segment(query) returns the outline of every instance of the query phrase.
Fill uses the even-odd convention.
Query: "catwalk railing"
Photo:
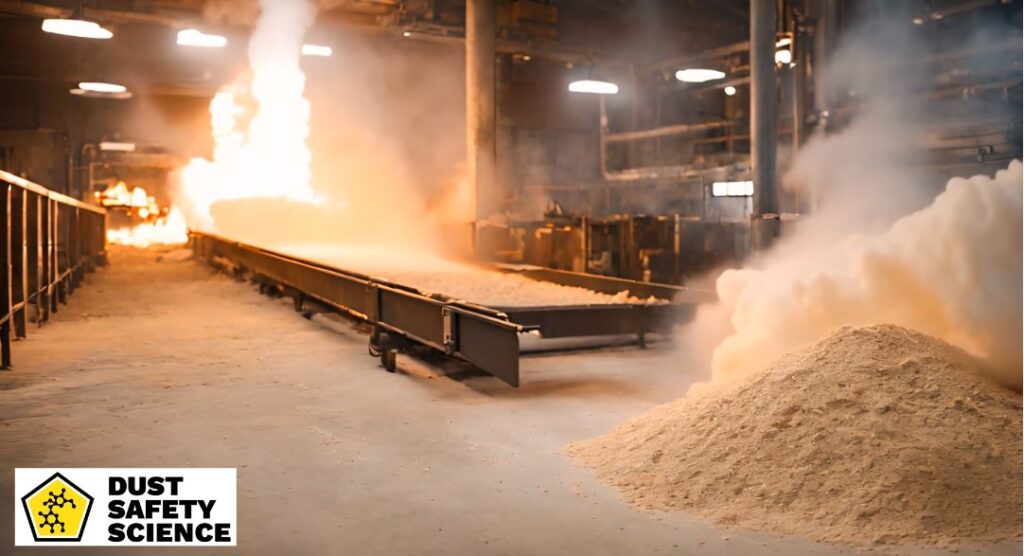
[[[0,170],[0,249],[0,366],[7,369],[11,364],[11,339],[26,337],[30,321],[39,326],[55,313],[81,281],[85,273],[106,262],[105,239],[105,210],[85,203],[4,171]]]

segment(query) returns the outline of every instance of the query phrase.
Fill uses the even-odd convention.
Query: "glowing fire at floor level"
[[[188,240],[188,228],[183,215],[179,209],[173,207],[167,215],[150,222],[146,222],[133,226],[107,230],[106,234],[107,242],[144,248],[153,245],[166,245],[185,244]]]
[[[106,235],[107,242],[138,247],[147,247],[154,244],[184,244],[188,240],[186,223],[182,212],[175,208],[161,207],[153,196],[149,196],[143,188],[139,187],[130,188],[124,181],[120,181],[101,192],[97,191],[95,195],[100,204],[110,210],[125,212],[129,217],[140,223],[108,229]]]

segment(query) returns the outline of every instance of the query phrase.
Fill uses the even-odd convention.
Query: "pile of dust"
[[[372,246],[347,246],[296,244],[263,244],[269,249],[333,266],[338,268],[415,288],[423,292],[440,294],[491,307],[504,307],[633,304],[656,304],[665,302],[654,298],[642,299],[629,295],[627,290],[613,295],[601,293],[583,288],[566,286],[535,280],[519,275],[491,270],[475,265],[443,258],[424,250],[415,251],[394,249],[385,250]]]
[[[595,470],[601,479],[618,487],[629,501],[650,509],[691,511],[720,523],[849,544],[946,544],[955,542],[1012,540],[1021,538],[1022,486],[1021,396],[974,372],[972,357],[937,339],[892,324],[865,327],[845,327],[809,347],[784,355],[762,372],[731,383],[728,388],[671,402],[625,423],[603,437],[570,445],[569,452],[578,462]]]

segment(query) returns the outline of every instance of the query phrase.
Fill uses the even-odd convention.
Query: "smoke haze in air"
[[[463,49],[377,36],[346,27],[311,28],[317,8],[330,8],[330,2],[262,0],[249,46],[250,71],[219,96],[234,95],[227,109],[217,110],[217,98],[211,105],[214,134],[227,123],[218,146],[240,144],[227,150],[238,154],[230,165],[226,160],[200,161],[193,165],[209,172],[198,181],[192,168],[185,170],[182,205],[206,210],[192,210],[192,225],[244,241],[265,245],[295,243],[383,245],[436,249],[446,225],[468,222],[471,207],[463,167],[465,155]],[[208,3],[207,17],[228,23],[246,23],[254,3],[222,1]],[[331,58],[308,58],[298,55],[303,42],[316,43],[318,35],[329,35],[334,54]],[[247,104],[238,99],[250,93],[255,103]],[[283,129],[286,133],[263,133],[272,129]],[[264,181],[275,187],[257,186]]]
[[[905,19],[887,14],[884,18],[870,17],[845,33],[827,68],[837,91],[848,93],[857,107],[852,121],[838,133],[814,136],[801,150],[782,179],[784,187],[795,188],[811,199],[815,210],[801,222],[784,225],[784,237],[767,253],[753,256],[745,269],[725,271],[716,282],[720,302],[701,308],[694,322],[680,331],[681,346],[697,369],[711,367],[712,384],[754,372],[780,355],[816,341],[840,326],[891,323],[913,328],[953,343],[982,359],[985,370],[1005,384],[1019,389],[1021,368],[1021,164],[1014,163],[996,176],[951,180],[940,195],[942,180],[924,164],[928,154],[922,145],[929,108],[922,101],[932,88],[922,62],[935,47],[912,30]],[[965,40],[998,33],[980,27]]]

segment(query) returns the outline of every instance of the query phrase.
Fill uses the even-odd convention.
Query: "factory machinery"
[[[677,215],[632,215],[625,214],[600,218],[571,215],[548,215],[542,220],[509,221],[505,227],[484,228],[477,244],[485,255],[509,263],[534,265],[576,272],[616,277],[636,281],[675,284],[685,283],[716,269],[740,266],[749,251],[749,226],[748,222],[713,221],[709,222],[697,217]]]
[[[293,298],[296,310],[308,315],[321,311],[337,311],[370,323],[374,330],[370,340],[370,353],[380,358],[385,369],[394,372],[396,353],[419,351],[438,353],[473,364],[483,371],[517,387],[520,381],[520,334],[531,333],[542,338],[615,337],[633,335],[642,347],[648,334],[668,332],[673,324],[690,319],[698,304],[713,299],[710,291],[530,266],[490,265],[487,270],[517,273],[528,278],[615,295],[626,290],[634,298],[656,298],[660,303],[519,307],[486,307],[440,294],[430,294],[408,286],[203,233],[192,233],[190,240],[196,258],[259,284],[261,291],[282,293]]]

